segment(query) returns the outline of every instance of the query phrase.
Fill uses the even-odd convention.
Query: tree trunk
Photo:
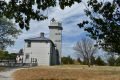
[[[91,66],[90,61],[90,59],[87,59],[87,64],[89,68]]]

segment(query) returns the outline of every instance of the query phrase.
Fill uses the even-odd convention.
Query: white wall
[[[27,47],[27,42],[25,42],[24,55],[25,53],[24,58],[24,62],[28,63],[29,62],[32,60],[28,59],[30,60],[25,60],[25,56],[28,52],[29,53],[31,57],[29,58],[37,58],[38,65],[50,65],[50,43],[42,42],[31,42],[31,47]]]
[[[50,39],[53,41],[54,44],[56,44],[56,47],[58,49],[59,52],[59,59],[61,61],[61,48],[62,48],[62,30],[59,30],[59,29],[50,29]],[[56,35],[56,34],[60,33],[60,35]],[[60,40],[60,42],[56,42]],[[56,40],[58,40],[56,41]]]

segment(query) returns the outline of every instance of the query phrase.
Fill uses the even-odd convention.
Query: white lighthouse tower
[[[62,33],[63,27],[62,29],[62,24],[58,22],[53,18],[50,22],[49,31],[50,29],[50,39],[52,40],[56,47],[57,53],[58,51],[59,59],[59,63],[61,63],[61,53],[62,49],[61,51],[62,45]]]

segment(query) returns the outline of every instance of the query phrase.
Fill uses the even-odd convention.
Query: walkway
[[[12,75],[12,73],[21,68],[16,68],[18,69],[14,68],[12,69],[10,68],[8,69],[4,70],[6,71],[0,72],[0,80],[13,80]]]

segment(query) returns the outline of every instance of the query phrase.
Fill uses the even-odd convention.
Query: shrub
[[[109,57],[107,61],[109,66],[115,66],[116,61],[115,58],[116,57],[111,57],[113,56]]]
[[[96,63],[96,61],[94,56],[92,56],[91,59],[91,65],[97,64]]]
[[[82,62],[80,58],[77,58],[77,63],[78,61],[81,65]]]
[[[102,66],[106,64],[105,63],[101,58],[99,55],[98,58],[96,60],[96,65]]]
[[[62,64],[74,64],[74,60],[69,56],[67,57],[62,57],[61,60]]]
[[[7,51],[0,50],[0,59],[16,59],[16,53],[11,53],[11,54]]]
[[[116,66],[120,66],[120,55],[116,60]]]

